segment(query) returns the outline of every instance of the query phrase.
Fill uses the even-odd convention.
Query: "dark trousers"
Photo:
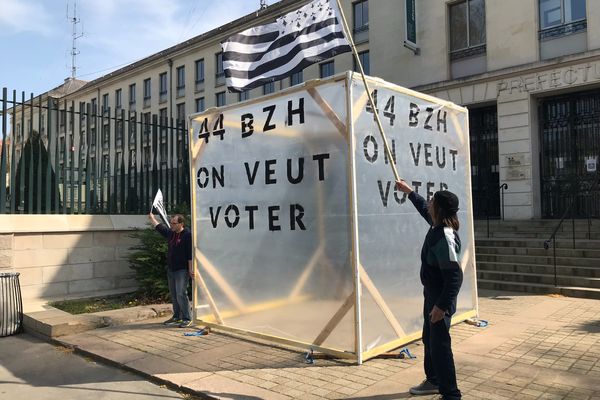
[[[188,269],[184,269],[173,271],[169,269],[167,271],[168,282],[174,317],[178,319],[191,320],[191,314],[190,303],[187,294],[187,287],[190,279]]]
[[[431,323],[429,314],[433,308],[434,304],[434,300],[426,297],[424,305],[424,321],[422,337],[425,351],[424,366],[426,377],[431,383],[438,385],[440,393],[445,400],[456,400],[461,399],[461,393],[457,386],[456,374],[451,345],[451,338],[449,332],[451,320],[451,315],[447,315],[441,320],[436,323]]]

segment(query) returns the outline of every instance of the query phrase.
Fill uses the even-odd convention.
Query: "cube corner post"
[[[374,78],[367,77],[375,104],[370,104],[361,78],[350,72],[323,80],[311,81],[271,95],[190,115],[190,142],[193,248],[196,277],[192,296],[195,322],[246,336],[362,362],[421,337],[423,292],[419,276],[421,244],[429,227],[404,194],[396,190],[394,178],[373,117],[375,111],[381,117],[394,161],[404,178],[426,199],[439,189],[449,189],[459,196],[462,250],[459,256],[464,279],[453,324],[478,314],[469,155],[468,112],[463,107]]]

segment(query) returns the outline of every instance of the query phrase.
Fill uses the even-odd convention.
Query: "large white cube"
[[[421,245],[429,227],[404,194],[396,190],[392,171],[361,76],[350,72],[324,80],[314,81],[250,101],[212,109],[190,116],[190,142],[193,203],[192,208],[195,262],[194,314],[196,321],[240,333],[362,361],[421,337],[423,318],[423,291],[419,276]],[[399,174],[427,198],[445,187],[459,196],[462,249],[459,259],[465,275],[453,323],[477,315],[474,238],[470,184],[468,114],[464,107],[373,78],[367,77]]]

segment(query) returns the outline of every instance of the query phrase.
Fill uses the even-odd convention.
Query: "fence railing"
[[[14,89],[11,96],[4,87],[0,99],[2,146],[0,152],[0,213],[23,214],[145,214],[149,212],[153,196],[159,187],[163,193],[165,206],[169,209],[176,205],[190,202],[189,160],[187,128],[184,121],[150,113],[99,107],[94,103],[67,101],[53,98],[30,95],[27,100],[23,91],[18,98]]]

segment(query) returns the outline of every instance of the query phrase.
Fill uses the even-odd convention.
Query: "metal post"
[[[553,238],[553,256],[554,274],[554,286],[557,287],[557,275],[556,256],[556,240],[557,239]]]
[[[7,108],[7,88],[3,88],[2,95],[2,146],[0,158],[0,214],[4,214],[6,211],[6,181],[7,159],[6,155],[8,151],[6,147],[7,125],[7,121],[8,117],[6,112]],[[11,145],[14,146],[14,134],[13,136]],[[13,185],[12,180],[9,184]]]

